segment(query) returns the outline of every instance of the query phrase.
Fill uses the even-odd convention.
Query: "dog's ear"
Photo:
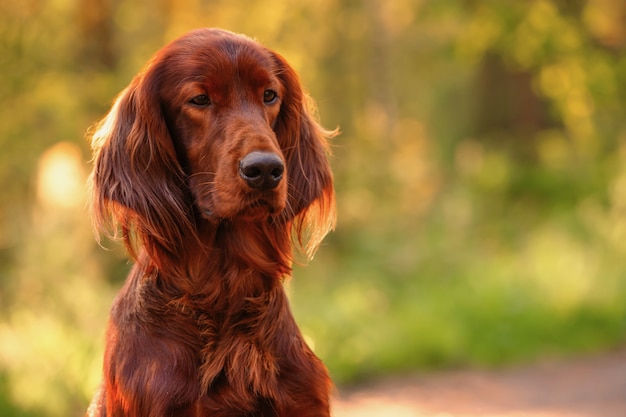
[[[175,149],[163,116],[158,92],[159,78],[153,64],[147,66],[118,97],[107,116],[96,127],[91,141],[94,154],[94,166],[90,180],[92,192],[91,207],[96,227],[115,236],[120,232],[130,254],[137,259],[139,245],[145,247],[151,260],[159,267],[167,260],[174,260],[179,257],[185,241],[196,234],[193,219],[187,199],[184,173],[177,159]]]
[[[285,59],[276,53],[272,53],[277,69],[276,74],[283,86],[283,94],[280,112],[275,127],[275,131],[287,162],[288,192],[288,206],[287,215],[292,223],[296,243],[308,257],[312,257],[324,237],[335,226],[335,202],[332,173],[328,159],[329,149],[327,140],[337,134],[337,131],[327,131],[315,121],[313,104],[303,89],[298,76]]]

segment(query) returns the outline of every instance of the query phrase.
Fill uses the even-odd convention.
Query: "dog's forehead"
[[[250,39],[238,36],[202,36],[198,37],[187,37],[168,46],[165,50],[157,64],[160,73],[161,85],[175,85],[180,86],[189,82],[199,82],[205,84],[208,89],[225,91],[236,85],[247,85],[254,89],[266,87],[273,84],[276,89],[280,83],[279,78],[279,69],[272,52]]]
[[[245,36],[219,30],[209,30],[198,33],[193,32],[181,38],[177,41],[173,42],[174,55],[181,54],[192,60],[198,60],[207,65],[221,65],[225,66],[228,64],[235,66],[261,66],[272,68],[274,64],[271,51],[262,45],[251,39]]]

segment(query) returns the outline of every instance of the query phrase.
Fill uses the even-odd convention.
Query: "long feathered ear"
[[[119,95],[107,116],[96,127],[92,139],[92,146],[94,153],[94,168],[90,179],[92,192],[91,207],[95,226],[111,236],[122,238],[132,257],[137,261],[140,245],[145,248],[150,261],[158,267],[178,264],[185,240],[196,233],[186,194],[184,173],[176,157],[176,153],[162,113],[158,95],[157,80],[149,67],[145,72],[137,76],[128,88]]]
[[[311,258],[326,234],[334,228],[336,217],[333,178],[328,159],[330,153],[327,139],[336,135],[337,131],[327,131],[314,120],[314,107],[312,102],[303,90],[298,75],[280,55],[273,53],[274,59],[278,69],[276,75],[281,81],[284,89],[281,107],[275,128],[277,138],[283,149],[287,163],[288,187],[288,216],[293,226],[294,240],[304,254]]]

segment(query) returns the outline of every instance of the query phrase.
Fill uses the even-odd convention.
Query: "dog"
[[[335,226],[335,202],[328,141],[337,132],[323,129],[314,116],[311,103],[297,75],[284,58],[247,37],[223,30],[206,28],[189,32],[158,51],[115,101],[108,115],[94,127],[91,142],[94,153],[90,198],[95,228],[123,241],[135,263],[111,309],[106,335],[102,384],[86,414],[91,417],[159,417],[330,416],[329,398],[333,386],[326,368],[306,344],[291,313],[283,284],[291,273],[295,249],[311,257],[323,238]]]

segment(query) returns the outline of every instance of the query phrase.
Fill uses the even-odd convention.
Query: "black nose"
[[[251,188],[260,189],[271,189],[276,187],[281,180],[285,169],[282,159],[277,154],[270,152],[260,152],[256,151],[250,153],[243,158],[240,162],[239,174]]]

